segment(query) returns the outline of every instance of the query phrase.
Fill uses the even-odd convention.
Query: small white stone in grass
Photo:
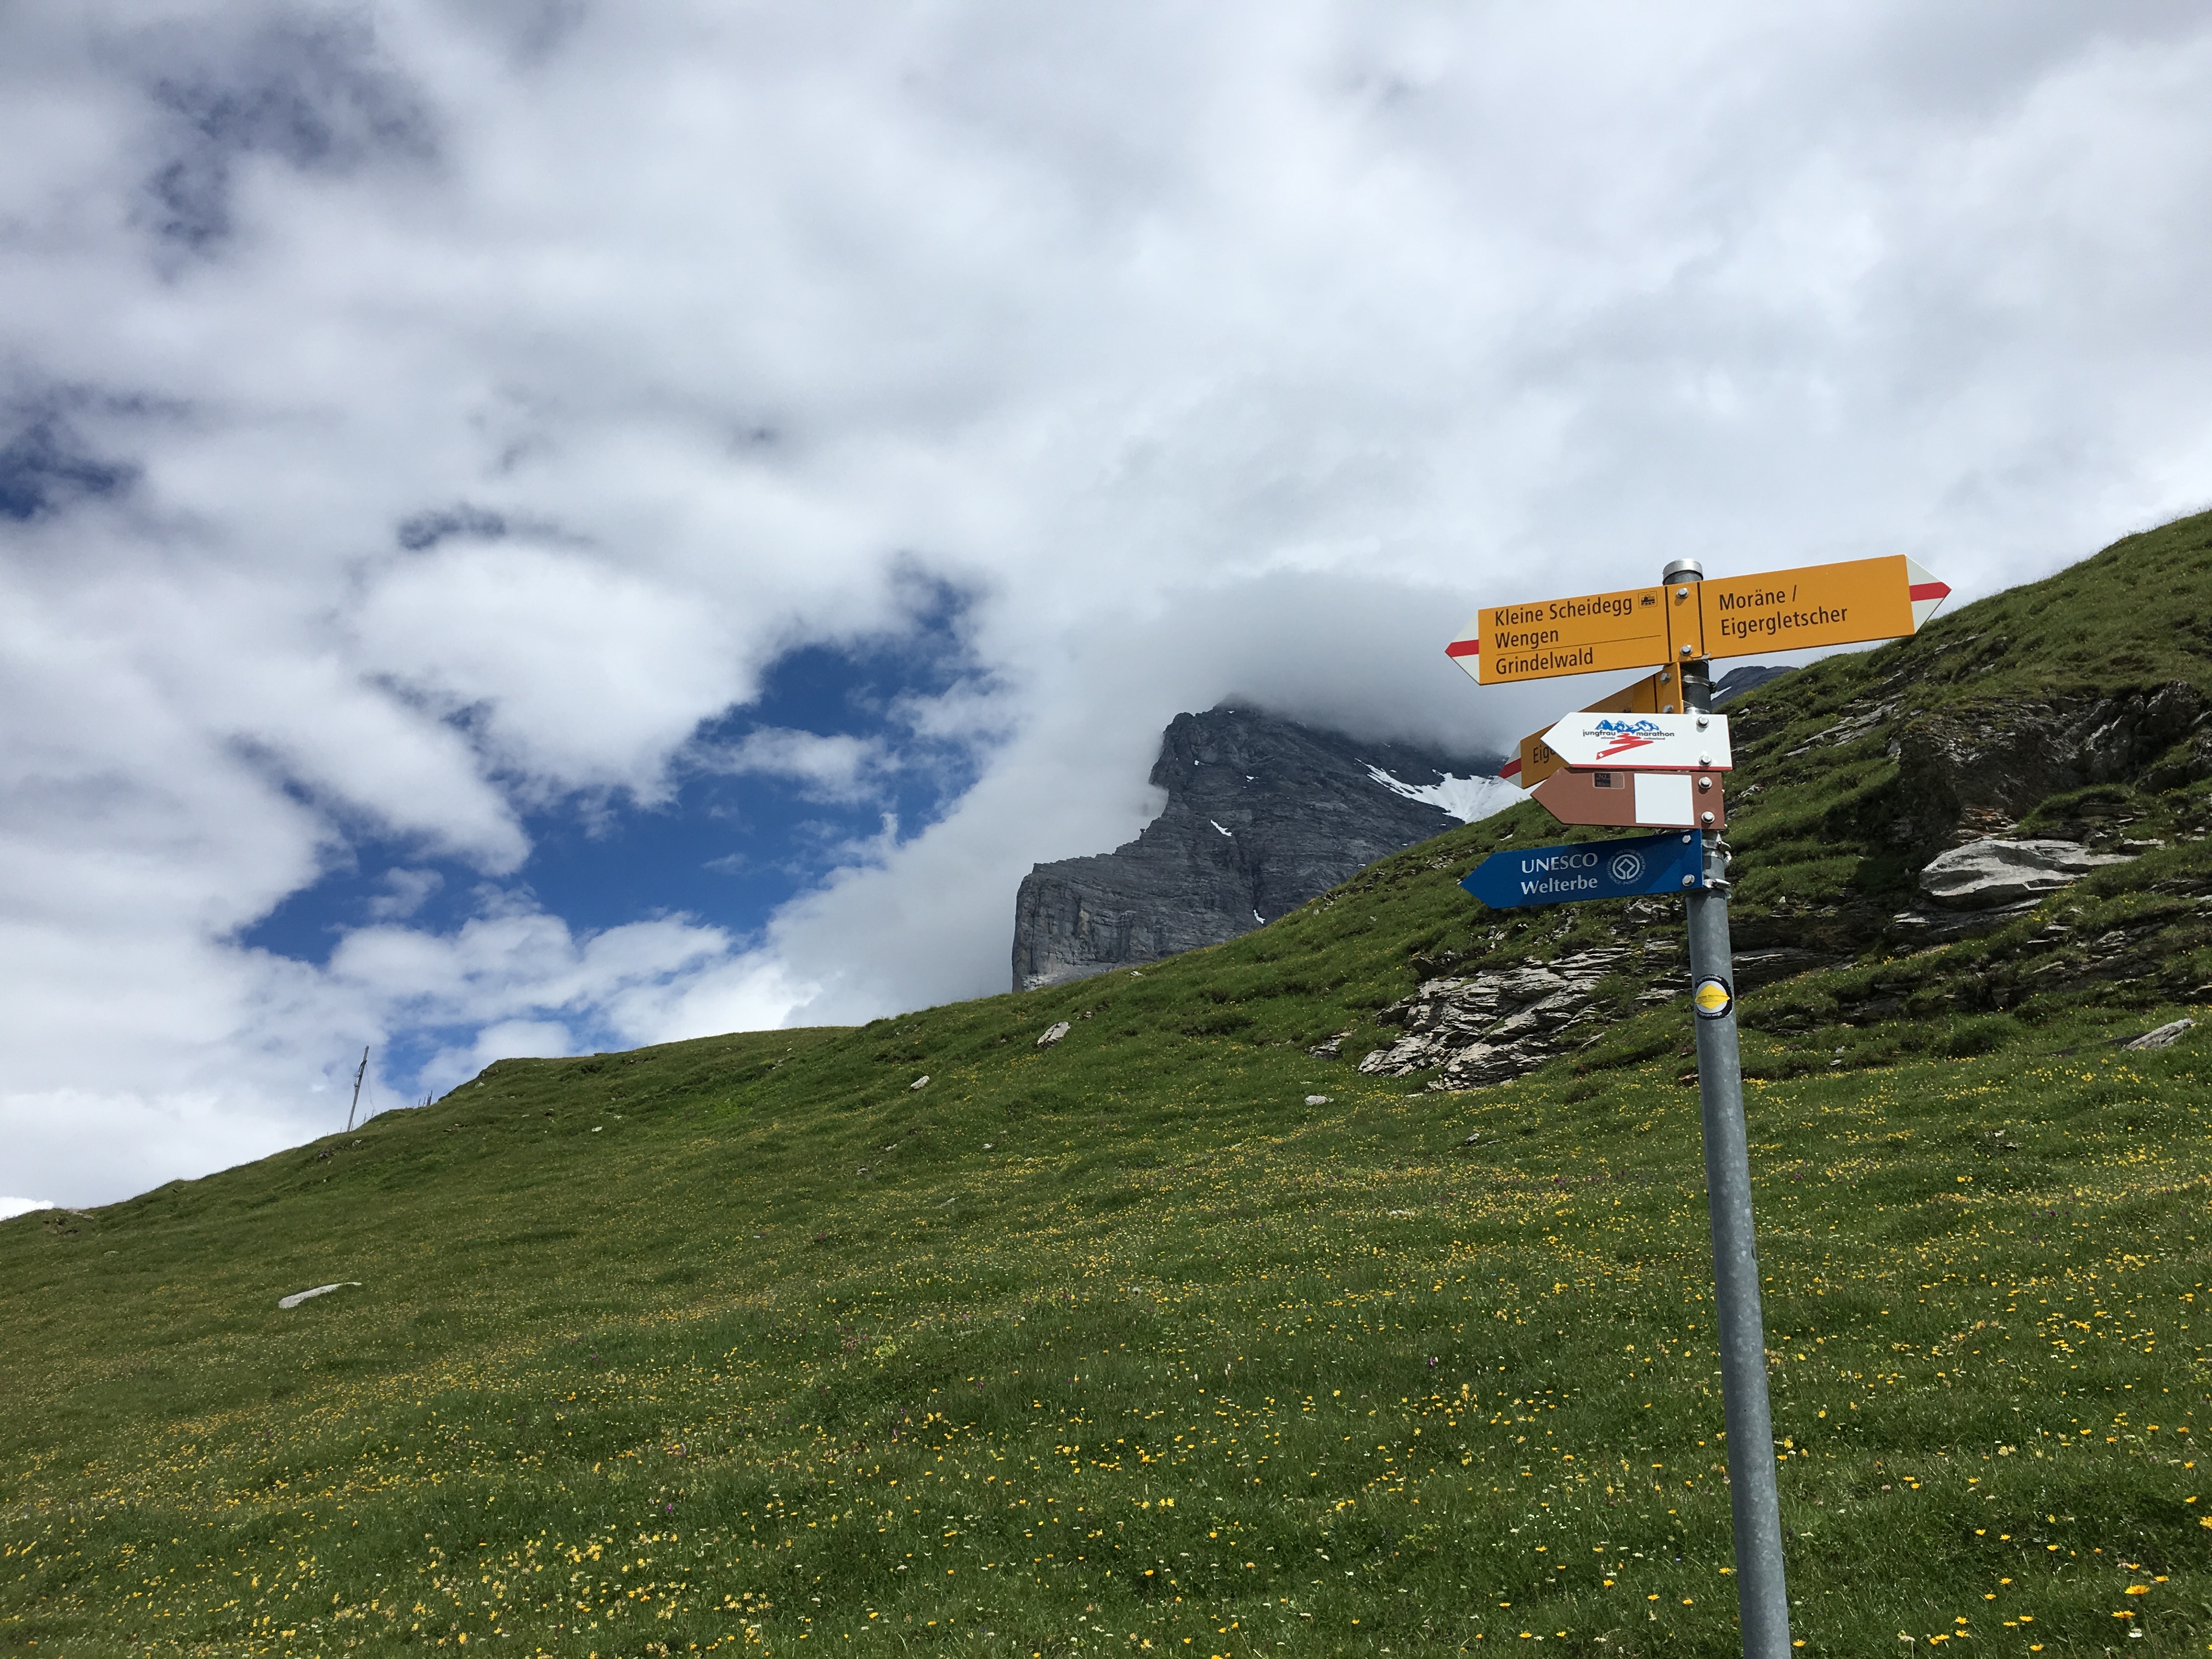
[[[919,1091],[927,1085],[931,1080],[929,1074],[924,1074],[915,1080],[909,1086],[910,1091]]]
[[[1036,1047],[1048,1047],[1055,1044],[1068,1035],[1072,1028],[1068,1021],[1060,1021],[1048,1027],[1036,1041]]]
[[[602,1132],[603,1126],[594,1126],[590,1132],[594,1133]]]
[[[2153,1051],[2170,1046],[2194,1027],[2196,1023],[2193,1019],[2184,1018],[2156,1029],[2121,1045],[2124,1049],[2131,1051]]]
[[[280,1310],[290,1310],[310,1299],[327,1294],[337,1289],[349,1287],[361,1288],[360,1281],[344,1281],[316,1287],[279,1298],[277,1304]]]
[[[1310,1094],[1304,1097],[1304,1103],[1309,1106],[1316,1106],[1332,1103],[1332,1097],[1323,1094]]]

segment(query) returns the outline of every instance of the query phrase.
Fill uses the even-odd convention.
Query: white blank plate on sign
[[[1638,825],[1656,827],[1693,827],[1697,823],[1692,780],[1685,774],[1634,773],[1634,815]]]

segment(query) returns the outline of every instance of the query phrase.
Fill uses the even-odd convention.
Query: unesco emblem
[[[1611,860],[1607,866],[1607,873],[1613,881],[1623,885],[1633,884],[1644,874],[1644,860],[1641,854],[1634,852],[1623,852]]]

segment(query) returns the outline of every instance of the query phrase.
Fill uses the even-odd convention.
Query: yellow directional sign
[[[1911,635],[1948,593],[1950,589],[1902,555],[1802,568],[1747,577],[1711,579],[1692,584],[1699,614],[1705,655],[1723,657],[1872,641]]]
[[[1674,659],[1669,639],[1670,589],[1648,587],[1528,604],[1481,609],[1446,652],[1482,684],[1516,684],[1542,678],[1660,665]],[[1695,607],[1692,602],[1680,607],[1694,625]]]
[[[1949,593],[1948,586],[1901,555],[1734,578],[1720,578],[1521,605],[1485,607],[1447,647],[1447,653],[1483,684],[1516,684],[1545,678],[1879,641],[1915,633]]]
[[[1662,669],[1586,706],[1580,713],[1673,714],[1681,711],[1678,677],[1673,669]],[[1524,789],[1531,789],[1565,765],[1543,738],[1548,726],[1523,738],[1516,756],[1501,770],[1500,776]]]

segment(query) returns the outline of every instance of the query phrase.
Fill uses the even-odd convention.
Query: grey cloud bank
[[[329,1129],[337,1057],[410,1035],[432,1057],[376,1085],[384,1101],[453,1083],[495,1056],[873,1013],[997,989],[1020,873],[1133,836],[1159,728],[1229,694],[1364,732],[1494,749],[1559,703],[1556,694],[1477,694],[1440,652],[1474,604],[1638,582],[1685,554],[1717,570],[1906,551],[1972,598],[2212,498],[2212,18],[2191,5],[1705,5],[738,6],[422,3],[28,5],[0,23],[0,1186],[68,1203],[107,1199]],[[787,730],[704,755],[695,737],[795,646],[898,633],[916,569],[972,596],[961,626],[981,672],[902,711],[910,730],[972,755],[978,779],[939,821],[843,847],[833,873],[763,918],[653,914],[586,932],[519,886],[534,811],[659,808],[684,765],[772,775],[857,800],[899,759],[879,742]],[[417,920],[433,878],[397,872],[380,908],[313,964],[240,943],[257,920],[375,838],[474,869],[478,914],[442,932]]]

